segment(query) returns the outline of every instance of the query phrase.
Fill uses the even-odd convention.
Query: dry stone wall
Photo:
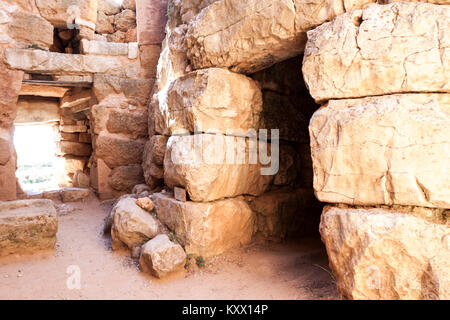
[[[449,154],[450,102],[448,93],[449,71],[449,43],[448,25],[450,14],[450,6],[415,2],[403,2],[382,5],[374,4],[363,10],[357,10],[343,14],[309,32],[303,62],[303,72],[307,86],[315,100],[322,103],[322,107],[314,113],[309,126],[314,174],[314,191],[319,200],[333,204],[325,208],[322,214],[320,230],[340,292],[344,297],[354,299],[449,299],[448,275],[450,271],[448,238],[450,234],[449,212],[450,204]]]

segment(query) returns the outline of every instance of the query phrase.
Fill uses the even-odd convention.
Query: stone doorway
[[[35,74],[27,76],[22,85],[17,105],[17,114],[14,124],[14,141],[17,157],[17,198],[39,197],[44,193],[67,187],[77,187],[86,188],[90,187],[89,162],[92,152],[92,146],[89,119],[92,93],[90,87],[77,84],[63,83],[48,76]]]

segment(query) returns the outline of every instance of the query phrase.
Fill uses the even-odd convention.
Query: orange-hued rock
[[[348,299],[439,299],[448,300],[450,296],[450,232],[449,213],[442,210],[409,207],[389,209],[385,208],[361,208],[326,206],[323,211],[320,227],[320,232],[326,247],[331,268],[336,278],[339,291]]]
[[[182,202],[175,199],[172,195],[164,193],[156,193],[150,196],[155,205],[157,217],[164,224],[177,236],[177,240],[183,245],[187,254],[195,254],[206,258],[220,254],[231,248],[250,242],[253,233],[254,215],[242,197],[223,200],[205,203],[199,203],[190,201]]]
[[[360,205],[392,204],[445,208],[450,208],[450,180],[447,172],[450,165],[449,151],[450,137],[450,94],[400,94],[358,99],[333,100],[316,112],[310,121],[311,151],[313,161],[315,194],[321,202],[342,203]]]

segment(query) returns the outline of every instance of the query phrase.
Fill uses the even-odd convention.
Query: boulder
[[[192,201],[212,201],[229,197],[233,197],[244,194],[257,196],[265,191],[273,179],[273,175],[263,175],[264,170],[268,168],[260,164],[256,156],[257,143],[248,139],[230,136],[203,134],[191,136],[173,136],[169,138],[164,161],[164,178],[166,185],[172,188],[176,186],[185,188]],[[270,149],[270,144],[260,142],[260,146]],[[276,158],[271,164],[278,163]]]
[[[126,9],[115,15],[114,22],[115,29],[121,31],[125,32],[136,27],[136,13],[130,9]]]
[[[146,243],[142,248],[139,262],[141,270],[144,272],[149,273],[158,278],[162,278],[170,274],[184,269],[186,255],[183,249],[180,245],[173,242],[165,234],[161,234]]]
[[[151,191],[150,187],[145,184],[139,184],[135,186],[134,186],[132,190],[132,194],[134,194],[138,196],[143,193],[148,191],[149,195]]]
[[[355,208],[343,206],[336,207],[326,206],[323,212],[320,225],[320,231],[327,250],[330,266],[336,278],[338,289],[345,298],[352,299],[376,300],[383,299],[437,299],[448,300],[450,296],[450,280],[449,213],[442,210],[419,208]]]
[[[96,156],[104,160],[107,166],[113,169],[117,167],[135,164],[141,164],[143,151],[145,142],[140,140],[133,140],[122,136],[110,134],[102,132],[96,139]]]
[[[122,4],[122,8],[126,9],[130,9],[131,10],[136,11],[136,0],[124,0]]]
[[[115,32],[114,27],[110,22],[107,15],[104,12],[100,11],[99,10],[97,17],[96,28],[96,32],[100,34],[111,34]]]
[[[298,55],[303,52],[306,40],[305,32],[347,11],[360,8],[375,0],[359,0],[347,2],[343,5],[342,1],[326,0],[314,0],[306,2],[301,0],[267,0],[263,1],[257,0],[244,1],[238,0],[225,0],[214,2],[202,10],[195,18],[190,21],[186,36],[188,49],[187,54],[195,69],[214,67],[226,67],[236,72],[249,74],[270,67],[276,63]]]
[[[82,200],[88,197],[90,192],[89,189],[85,188],[77,188],[73,187],[75,188],[64,188],[60,190],[62,202],[74,202]]]
[[[249,243],[252,237],[254,222],[254,214],[248,206],[244,199],[240,197],[206,203],[190,202],[192,201],[183,202],[175,200],[172,195],[165,193],[154,193],[150,196],[154,203],[158,219],[170,229],[176,238],[185,249],[186,253],[201,256],[206,258],[220,254],[231,248]]]
[[[73,186],[79,188],[89,188],[90,186],[90,176],[85,173],[81,171],[76,171],[74,175],[72,180],[73,182]]]
[[[91,144],[87,144],[83,143],[68,141],[60,141],[59,143],[58,141],[59,149],[58,153],[63,155],[84,156],[90,156],[92,152],[92,148]]]
[[[142,197],[144,198],[139,198],[136,200],[136,204],[143,209],[149,212],[150,212],[154,209],[154,205],[152,201],[147,197]]]
[[[58,223],[56,211],[51,200],[20,200],[8,202],[0,202],[0,256],[11,254],[33,253],[39,250],[48,249],[52,249],[56,243],[56,235],[58,227]]]
[[[119,191],[131,192],[134,186],[145,182],[143,174],[142,166],[138,164],[134,165],[115,167],[111,172],[109,176],[109,183],[112,188]]]
[[[108,15],[113,15],[118,14],[121,10],[121,5],[122,1],[118,0],[99,0],[98,3],[98,12],[102,12]]]
[[[112,220],[112,224],[111,233],[113,249],[120,248],[121,244],[125,244],[130,249],[132,249],[134,245],[142,245],[150,239],[154,238],[158,233],[159,228],[157,220],[148,212],[139,207],[136,203],[136,199],[130,197],[119,200],[112,210],[111,214]]]
[[[155,124],[157,131],[167,135],[188,132],[216,132],[232,134],[241,131],[246,131],[250,129],[257,129],[262,109],[262,94],[255,81],[245,76],[231,72],[225,69],[215,68],[210,68],[189,73],[175,80],[168,89],[167,110],[165,107],[155,110]]]
[[[311,94],[316,101],[321,101],[340,98],[351,98],[398,93],[423,92],[450,92],[448,77],[450,70],[450,50],[447,46],[450,42],[449,19],[450,7],[416,2],[412,3],[402,2],[385,5],[372,5],[364,10],[358,10],[341,15],[331,22],[324,24],[309,32],[303,65],[303,74]]]
[[[450,164],[448,155],[450,124],[450,94],[400,94],[358,99],[331,100],[327,105],[316,112],[310,121],[311,149],[314,171],[314,189],[319,201],[333,203],[344,203],[356,205],[397,204],[429,207],[450,208],[450,181],[446,173]]]
[[[144,138],[148,137],[148,113],[147,108],[140,108],[135,110],[123,109],[114,109],[109,112],[108,119],[106,123],[106,129],[111,133],[120,133],[128,136],[133,139]]]

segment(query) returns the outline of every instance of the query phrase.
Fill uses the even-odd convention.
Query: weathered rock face
[[[333,100],[314,114],[310,126],[312,155],[314,170],[314,188],[319,201],[363,205],[389,204],[411,205],[429,207],[450,208],[450,182],[446,173],[450,164],[450,158],[443,155],[448,155],[450,124],[450,94],[407,94],[344,100]]]
[[[144,173],[145,180],[148,185],[153,189],[158,186],[163,185],[164,173],[163,167],[167,141],[168,141],[168,137],[160,135],[156,135],[151,137],[149,141],[145,145],[143,155],[143,161],[142,165]]]
[[[183,270],[186,258],[186,255],[182,247],[178,244],[171,242],[167,235],[161,234],[146,243],[141,249],[140,264],[141,270],[145,272],[150,273],[156,277],[161,278],[178,271]]]
[[[74,202],[82,200],[88,197],[89,195],[89,189],[83,188],[63,188],[65,189],[61,189],[61,200],[64,202]]]
[[[100,158],[112,169],[116,167],[134,164],[140,164],[142,161],[142,157],[144,145],[144,142],[139,140],[132,140],[122,136],[105,133],[101,133],[96,140],[96,155]]]
[[[185,187],[192,201],[212,201],[229,197],[233,197],[244,194],[257,196],[263,193],[273,179],[273,175],[262,175],[262,166],[256,158],[256,154],[251,153],[255,164],[250,163],[250,149],[256,148],[256,143],[244,138],[229,136],[201,134],[190,136],[173,136],[169,138],[164,163],[164,181],[171,188],[178,186]],[[270,149],[270,145],[263,144],[266,148]]]
[[[337,280],[338,289],[347,299],[450,299],[450,264],[449,230],[448,211],[419,208],[394,209],[368,208],[325,207],[320,224],[320,232],[327,249],[330,265]]]
[[[94,0],[74,0],[70,1],[58,0],[36,0],[36,5],[39,10],[40,15],[51,23],[52,25],[63,28],[67,28],[68,25],[76,23],[76,18],[84,20],[93,24],[95,29],[95,24],[97,15],[98,1]]]
[[[255,0],[242,2],[238,0],[225,0],[215,2],[204,9],[194,19],[190,21],[187,36],[188,56],[196,69],[216,66],[230,68],[234,71],[242,73],[252,73],[271,66],[276,63],[299,54],[303,51],[306,39],[305,32],[349,10],[358,9],[374,1],[370,0],[362,0],[343,3],[339,1],[324,1],[320,0],[307,2],[301,1],[275,0],[261,1]]]
[[[53,26],[47,21],[40,16],[24,12],[12,12],[8,32],[9,36],[15,40],[16,40],[17,45],[25,47],[33,45],[47,50],[53,42]],[[39,32],[29,32],[32,30],[39,30]]]
[[[155,113],[155,123],[156,131],[167,135],[188,132],[217,132],[230,134],[241,131],[245,132],[249,129],[257,129],[262,108],[262,100],[261,91],[253,80],[242,75],[231,72],[225,69],[212,68],[189,73],[173,82],[168,90],[167,111],[161,103]]]
[[[131,165],[129,166],[125,166],[117,167],[111,171],[109,178],[109,185],[116,190],[120,191],[131,192],[134,186],[145,182],[143,174],[142,165]]]
[[[206,203],[186,202],[177,201],[171,195],[162,193],[156,193],[150,196],[155,204],[158,219],[170,229],[185,249],[186,253],[202,256],[206,258],[222,253],[230,248],[249,243],[253,232],[254,219],[254,215],[242,197]]]
[[[56,242],[56,234],[58,226],[56,211],[51,200],[21,200],[9,202],[0,202],[0,256],[11,254],[33,253],[38,250],[53,248]]]
[[[309,40],[304,54],[303,74],[311,94],[317,102],[335,98],[350,98],[406,92],[450,92],[448,77],[450,70],[450,50],[447,46],[450,42],[449,21],[450,7],[421,3],[394,3],[387,5],[373,5],[364,10],[359,10],[339,16],[331,22],[323,24],[308,33]]]
[[[111,236],[113,249],[120,248],[123,243],[130,249],[137,245],[142,245],[150,239],[154,238],[158,233],[159,228],[157,220],[148,212],[139,207],[136,203],[136,199],[132,198],[123,198],[116,204],[111,213],[112,221]]]

